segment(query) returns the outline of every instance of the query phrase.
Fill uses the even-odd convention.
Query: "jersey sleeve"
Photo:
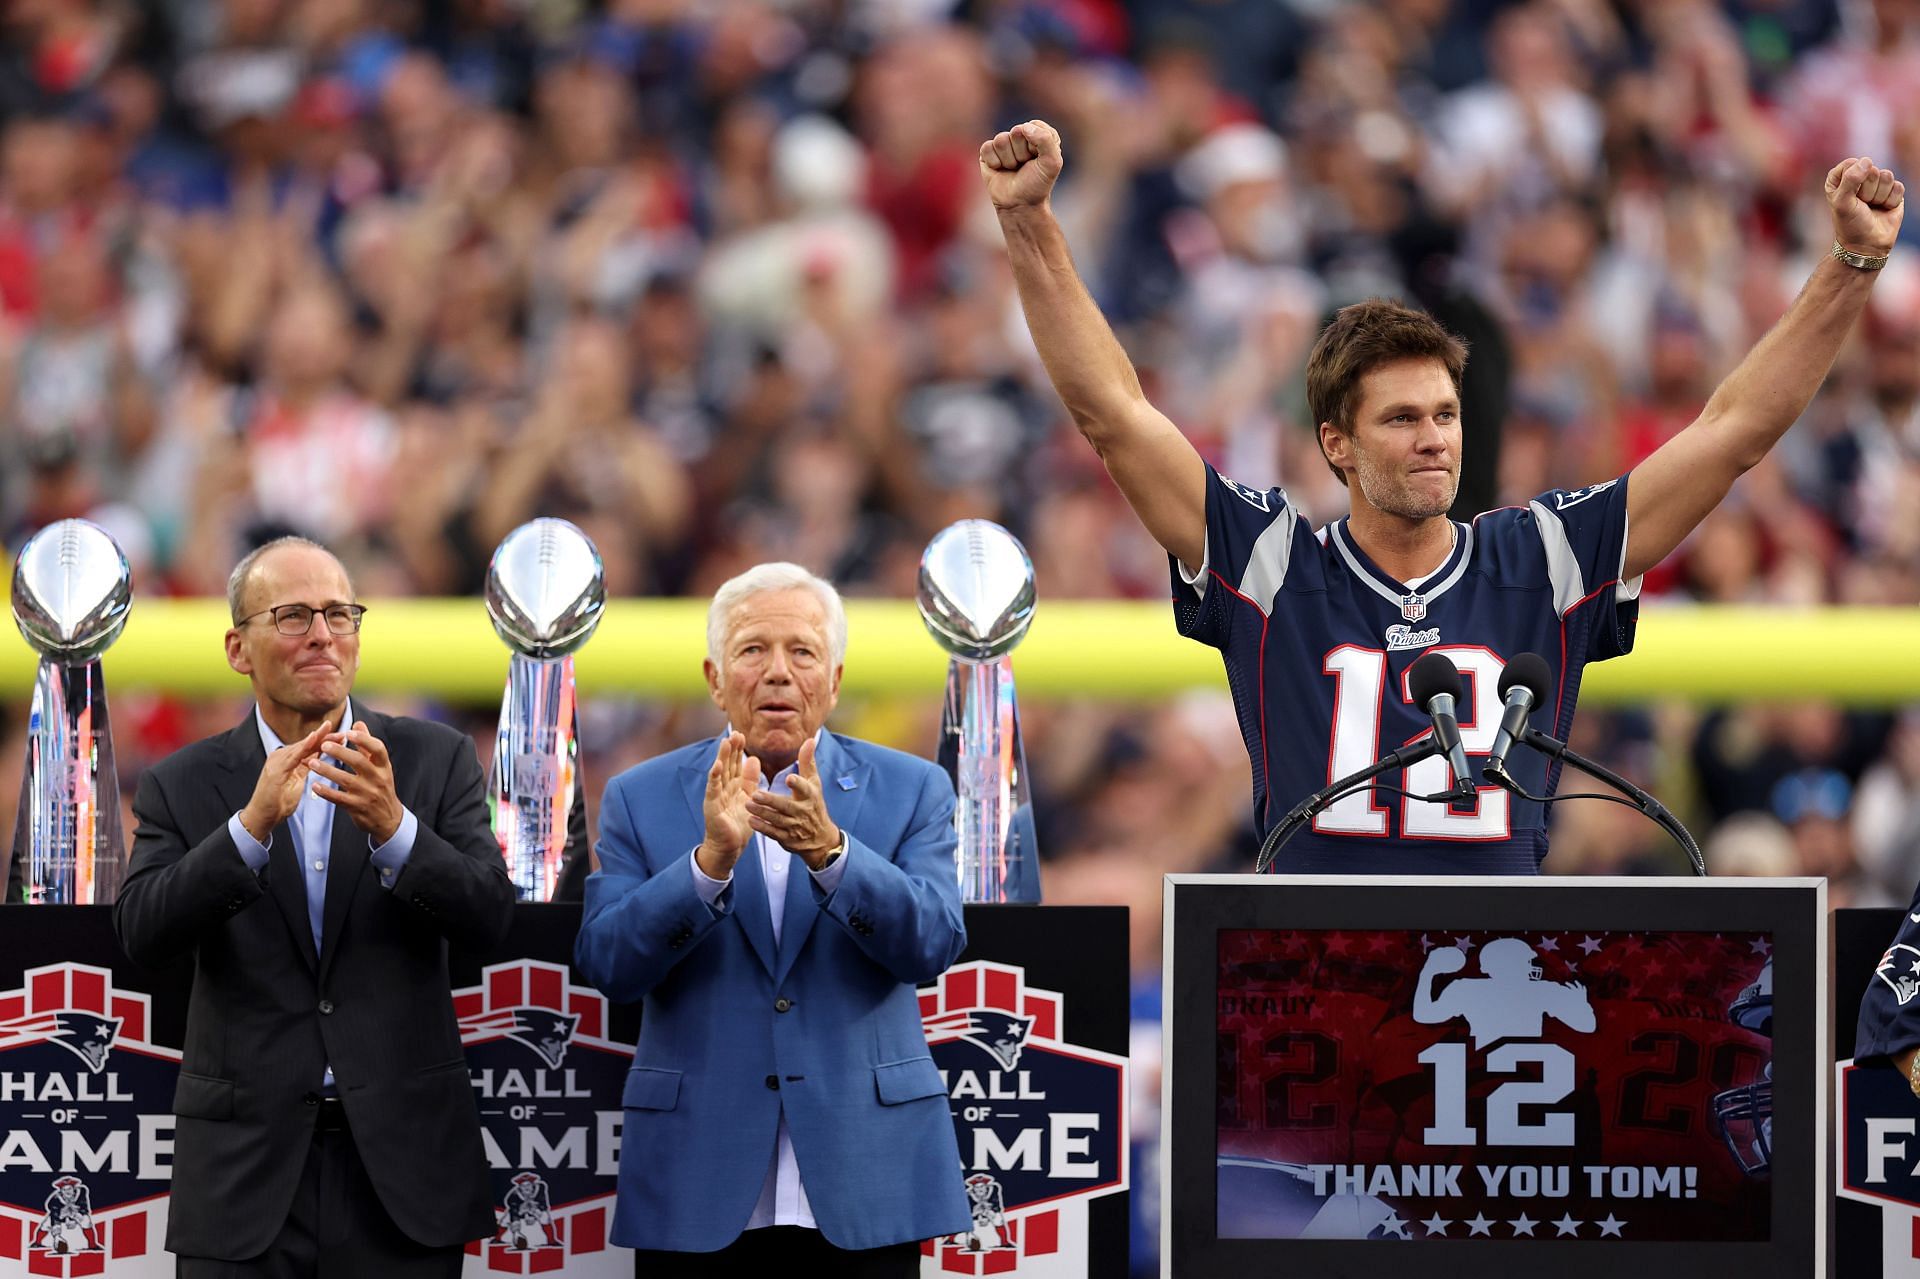
[[[1250,602],[1265,616],[1272,614],[1273,603],[1285,579],[1298,517],[1279,488],[1256,491],[1228,479],[1206,464],[1206,558],[1191,572],[1175,557],[1169,555],[1175,619],[1178,633],[1216,647],[1225,647],[1234,611]]]
[[[1545,552],[1555,609],[1571,636],[1583,635],[1586,661],[1598,661],[1627,654],[1633,646],[1642,578],[1623,579],[1628,530],[1627,495],[1628,477],[1624,477],[1576,490],[1552,490],[1528,503]]]
[[[1861,1062],[1894,1056],[1920,1044],[1920,922],[1913,917],[1920,908],[1920,893],[1917,893],[1893,940],[1881,958],[1862,998],[1856,1031],[1855,1060]]]

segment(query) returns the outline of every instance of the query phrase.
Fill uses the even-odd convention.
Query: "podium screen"
[[[1185,1279],[1238,1279],[1265,1273],[1373,1279],[1385,1265],[1420,1279],[1522,1275],[1569,1279],[1661,1279],[1720,1271],[1749,1279],[1807,1279],[1826,1255],[1827,950],[1823,880],[1277,876],[1168,876],[1163,1018],[1162,1274]]]
[[[1217,933],[1216,1228],[1220,1238],[1423,1240],[1577,1239],[1763,1241],[1770,1238],[1772,938],[1751,932],[1537,931],[1223,929]]]

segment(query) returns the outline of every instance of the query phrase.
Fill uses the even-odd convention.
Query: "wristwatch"
[[[1849,266],[1864,270],[1878,270],[1883,268],[1889,260],[1890,254],[1885,254],[1875,257],[1845,249],[1836,239],[1829,254],[1835,259]]]
[[[849,850],[849,836],[843,829],[840,844],[812,873],[818,875],[831,866]]]

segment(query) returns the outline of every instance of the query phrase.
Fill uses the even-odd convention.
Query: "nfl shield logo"
[[[1410,593],[1401,600],[1401,612],[1404,619],[1409,622],[1419,622],[1426,616],[1427,608],[1426,601],[1419,593]]]

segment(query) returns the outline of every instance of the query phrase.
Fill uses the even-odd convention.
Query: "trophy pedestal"
[[[950,661],[940,740],[940,762],[954,779],[957,798],[956,820],[958,876],[962,901],[969,903],[1039,902],[1040,887],[1032,809],[1011,664],[1007,657],[981,662],[956,659]]]
[[[552,898],[565,861],[569,813],[578,779],[577,707],[572,656],[542,662],[516,653],[511,662],[497,735],[489,793],[492,826],[520,900],[544,902]]]
[[[27,904],[98,905],[114,902],[125,870],[125,846],[104,679],[99,661],[70,665],[43,658],[38,668],[31,708],[16,844],[25,843],[25,900]]]

